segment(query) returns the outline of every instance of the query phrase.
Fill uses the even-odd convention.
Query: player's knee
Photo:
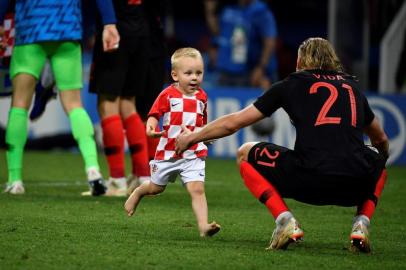
[[[125,120],[133,114],[137,113],[136,109],[134,108],[136,107],[130,108],[126,107],[124,108],[120,107],[120,113],[121,119]]]
[[[122,119],[126,119],[133,114],[137,112],[135,104],[135,97],[127,98],[122,97],[120,100],[120,107],[119,105],[120,110],[120,114],[122,118]]]
[[[248,155],[251,149],[256,143],[257,142],[247,142],[249,143],[245,143],[241,146],[240,147],[237,152],[237,163],[239,166],[242,161],[247,161],[248,159]]]

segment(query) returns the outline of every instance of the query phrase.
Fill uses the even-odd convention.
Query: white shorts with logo
[[[151,180],[154,184],[162,186],[166,186],[170,182],[174,182],[179,174],[181,180],[184,185],[189,182],[199,181],[204,183],[205,177],[205,159],[201,158],[195,158],[193,159],[183,159],[161,160],[151,160],[150,163],[151,176]]]

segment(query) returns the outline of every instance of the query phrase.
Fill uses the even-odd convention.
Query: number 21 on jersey
[[[333,85],[329,83],[325,82],[317,82],[312,85],[309,90],[310,94],[317,94],[320,87],[326,88],[330,91],[330,95],[325,102],[322,107],[315,122],[315,126],[327,124],[341,124],[341,117],[332,117],[327,115],[332,106],[335,102],[338,96],[338,92],[337,88]],[[351,108],[351,125],[355,127],[357,122],[356,111],[356,103],[355,98],[352,87],[349,85],[344,83],[340,86],[344,89],[348,91],[349,95],[349,101]]]

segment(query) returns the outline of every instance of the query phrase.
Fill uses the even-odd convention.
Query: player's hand
[[[251,73],[250,80],[251,86],[255,87],[259,87],[264,76],[264,69],[261,67],[258,66],[254,68]]]
[[[120,37],[115,24],[104,25],[102,40],[103,38],[103,50],[106,52],[110,52],[115,50],[118,49],[119,45]]]
[[[176,138],[175,150],[178,155],[182,153],[186,150],[188,149],[191,140],[190,136],[192,135],[192,131],[187,128],[183,125],[181,126],[182,130],[181,134]]]
[[[147,126],[146,129],[146,133],[148,137],[157,138],[161,137],[165,132],[165,130],[161,131],[156,131],[155,127],[149,126]]]

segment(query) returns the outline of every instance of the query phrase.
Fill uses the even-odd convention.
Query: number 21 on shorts
[[[275,159],[279,156],[280,152],[276,150],[275,149],[274,154],[272,154],[265,148],[263,148],[261,152],[259,154],[259,158],[257,158],[257,163],[257,164],[269,167],[275,167],[276,165]],[[261,150],[258,147],[255,151],[255,156],[257,157],[257,152]],[[268,159],[271,161],[264,161],[264,159]],[[263,160],[258,160],[261,159]]]

